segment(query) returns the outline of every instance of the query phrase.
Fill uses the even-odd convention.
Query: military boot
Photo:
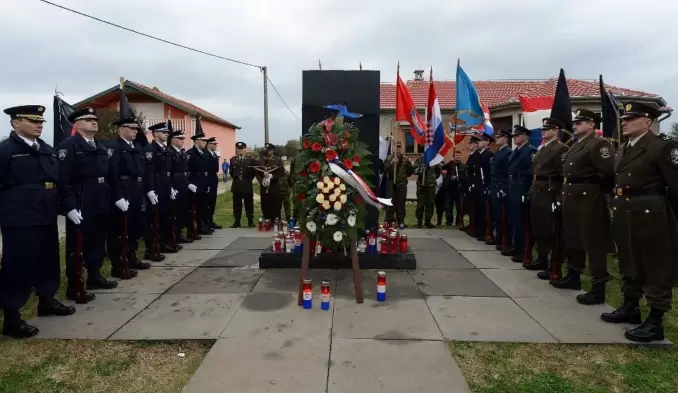
[[[422,221],[423,220],[419,219],[417,221],[417,228],[422,228]]]
[[[581,281],[579,272],[571,269],[569,269],[567,275],[563,279],[551,281],[550,284],[555,287],[561,289],[566,289],[581,290]]]
[[[235,222],[229,227],[232,228],[240,228],[241,224],[240,226],[240,222]]]
[[[429,221],[425,223],[425,227],[430,229],[435,228],[435,227],[430,221],[429,219]]]
[[[625,333],[625,337],[630,340],[635,342],[648,343],[652,341],[659,341],[664,340],[664,333],[663,320],[664,312],[655,308],[651,308],[648,316],[644,322],[639,326],[633,329],[627,330]]]
[[[71,306],[67,306],[53,298],[44,298],[42,297],[39,299],[37,315],[42,317],[49,316],[66,316],[74,314],[76,311],[75,307]]]
[[[642,322],[639,304],[639,299],[635,299],[625,298],[623,305],[611,312],[601,314],[601,319],[606,322],[611,323],[624,323],[639,324]]]
[[[576,297],[577,302],[583,305],[590,305],[605,304],[605,291],[606,283],[597,283],[592,286],[591,290],[585,293],[586,294],[581,294]]]
[[[549,256],[548,252],[540,252],[537,259],[535,260],[531,263],[526,266],[524,266],[525,269],[534,271],[539,270],[548,270],[549,260]]]
[[[39,333],[39,329],[35,326],[29,324],[24,321],[17,310],[4,309],[3,334],[15,338],[20,339],[32,337]]]

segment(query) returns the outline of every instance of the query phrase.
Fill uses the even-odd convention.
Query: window
[[[408,154],[412,154],[416,153],[414,140],[411,134],[409,129],[405,129],[407,130],[404,130],[405,138],[405,153]]]

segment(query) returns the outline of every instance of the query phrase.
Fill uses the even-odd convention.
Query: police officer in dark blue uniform
[[[136,254],[139,239],[142,237],[145,226],[145,219],[143,215],[143,208],[145,204],[144,180],[145,168],[145,158],[141,145],[137,140],[137,133],[143,132],[131,113],[121,114],[121,119],[114,124],[118,127],[119,137],[108,142],[108,148],[112,150],[111,164],[114,180],[111,186],[112,201],[115,206],[112,210],[112,223],[107,242],[107,250],[112,266],[111,276],[120,278],[121,235],[124,229],[127,235],[127,257],[130,268],[142,270],[150,268],[150,264],[138,260]],[[131,270],[131,277],[137,276],[137,270]],[[126,221],[126,228],[122,227],[123,217]]]
[[[514,262],[523,262],[524,247],[532,247],[532,245],[525,245],[525,227],[524,223],[525,215],[529,213],[529,194],[532,182],[533,167],[532,160],[537,149],[529,144],[529,140],[530,130],[522,126],[516,125],[512,134],[515,147],[509,157],[508,165],[509,181],[509,198],[508,202],[509,210],[509,220],[512,232],[511,241],[512,247],[508,250],[502,251],[502,255],[511,256]]]
[[[507,230],[507,236],[510,236],[510,228],[508,224],[508,205],[507,200],[509,188],[509,175],[508,171],[509,161],[509,157],[512,151],[509,146],[510,131],[506,130],[499,130],[495,136],[495,142],[498,148],[497,152],[495,153],[491,163],[491,170],[492,176],[490,186],[490,193],[492,212],[492,216],[494,221],[496,250],[502,250],[502,239],[504,235],[502,221],[502,206],[504,212]]]
[[[82,239],[81,249],[84,266],[87,270],[87,289],[111,289],[117,287],[117,282],[104,279],[99,272],[103,264],[110,209],[111,205],[109,184],[115,180],[111,178],[113,173],[110,169],[110,162],[113,152],[104,145],[95,141],[94,136],[98,130],[98,120],[92,108],[82,108],[72,113],[68,118],[78,132],[63,141],[56,148],[59,165],[59,175],[58,186],[60,193],[61,213],[67,217],[66,226],[66,273],[68,281],[66,295],[68,299],[79,301],[76,297],[76,257],[78,231]],[[96,297],[93,293],[87,293],[84,300],[91,301]]]
[[[170,217],[170,201],[176,197],[177,191],[172,186],[168,150],[166,144],[170,130],[165,121],[148,127],[152,134],[153,140],[143,149],[146,161],[145,168],[144,185],[147,197],[147,209],[146,213],[147,223],[145,235],[146,253],[144,259],[155,261],[165,260],[162,255],[154,255],[149,251],[154,242],[153,235],[157,234],[160,252],[167,253],[176,253],[182,248],[178,243],[176,248],[170,245],[171,230],[169,221]]]
[[[489,187],[491,176],[491,162],[494,154],[489,148],[489,144],[493,142],[494,138],[490,135],[485,133],[480,136],[478,144],[478,152],[474,161],[473,184],[473,195],[475,207],[475,233],[473,235],[478,241],[485,241],[485,232],[487,228],[487,217],[486,204],[490,188]]]
[[[208,194],[208,199],[209,205],[206,218],[206,225],[213,229],[221,229],[222,227],[214,222],[214,215],[216,206],[217,192],[219,181],[218,174],[220,165],[219,164],[219,157],[216,152],[218,144],[215,137],[212,137],[207,140],[207,148],[208,156],[210,159],[211,165],[209,173],[209,182],[210,184]]]
[[[177,192],[175,199],[170,203],[174,203],[173,211],[175,215],[175,234],[179,243],[192,243],[194,239],[190,239],[183,234],[183,229],[187,228],[192,218],[190,214],[189,195],[188,182],[189,174],[188,161],[189,157],[186,153],[183,148],[185,141],[185,133],[181,130],[173,130],[168,137],[168,154],[171,166],[170,170],[172,179],[172,186]],[[201,238],[196,234],[197,239]]]
[[[191,138],[194,142],[194,146],[188,150],[189,158],[189,168],[190,172],[189,181],[189,190],[194,193],[196,210],[196,224],[198,234],[204,235],[208,235],[212,234],[214,230],[206,225],[206,217],[208,213],[207,207],[208,203],[209,174],[211,161],[206,150],[207,138],[203,131],[198,119],[196,122],[196,132]]]
[[[10,117],[13,130],[8,138],[0,143],[0,228],[2,232],[3,252],[0,268],[0,306],[4,312],[3,334],[17,338],[25,338],[37,335],[39,329],[22,320],[19,311],[26,303],[34,286],[39,299],[38,316],[58,315],[63,316],[75,313],[75,308],[64,305],[54,298],[60,285],[59,243],[57,221],[59,195],[55,184],[58,179],[58,163],[52,147],[40,139],[44,121],[45,106],[29,105],[9,108],[3,111]]]
[[[476,136],[472,136],[469,140],[468,147],[470,153],[467,159],[465,169],[465,180],[464,184],[465,190],[465,194],[463,204],[464,206],[461,219],[463,224],[464,215],[468,214],[469,218],[469,225],[464,227],[464,229],[469,236],[475,236],[475,228],[472,228],[471,223],[472,220],[475,224],[476,206],[474,195],[475,167],[477,161],[480,153],[478,148],[479,138]]]

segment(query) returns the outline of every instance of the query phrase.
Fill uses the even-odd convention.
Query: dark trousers
[[[510,226],[508,222],[508,205],[507,196],[503,197],[498,195],[499,190],[495,188],[490,195],[490,198],[492,210],[492,216],[494,224],[495,234],[495,238],[500,245],[504,234],[504,221],[506,225],[507,235],[510,236]]]
[[[453,188],[448,188],[445,193],[445,211],[446,221],[447,225],[452,225],[460,222],[461,218],[461,196],[458,187]]]
[[[235,223],[240,224],[242,213],[243,204],[244,204],[246,215],[249,223],[253,223],[253,193],[233,193],[233,207],[234,219]]]
[[[281,203],[280,192],[278,188],[270,187],[267,192],[262,186],[261,205],[262,211],[264,218],[273,221],[277,218],[281,218],[279,216],[281,208]]]
[[[169,198],[161,198],[156,205],[153,205],[149,202],[146,203],[146,215],[144,235],[144,239],[147,251],[149,250],[154,241],[154,235],[157,235],[158,240],[158,244],[169,244],[171,229],[169,223],[170,216],[169,211]]]
[[[109,214],[98,214],[84,219],[80,225],[75,225],[66,217],[66,273],[69,288],[76,283],[77,233],[80,232],[82,241],[81,246],[83,265],[87,270],[88,275],[88,279],[98,277],[103,263],[105,252],[106,237],[108,233]]]
[[[120,258],[122,249],[121,238],[124,229],[122,224],[126,222],[127,246],[127,256],[130,262],[135,259],[139,240],[143,235],[146,223],[146,216],[141,204],[130,204],[128,211],[124,213],[114,206],[111,216],[110,229],[107,241],[107,250],[113,269],[118,269],[120,266]]]
[[[56,219],[53,225],[43,226],[1,228],[2,234],[3,252],[0,264],[0,307],[10,312],[16,312],[24,306],[34,287],[38,297],[50,299],[54,297],[60,287],[60,265],[58,229]]]
[[[189,191],[187,189],[183,190],[178,190],[179,193],[174,201],[170,201],[170,212],[175,214],[175,224],[174,228],[176,236],[179,236],[184,228],[187,228],[190,222],[191,218],[191,204],[189,203],[191,196],[187,195]]]
[[[403,186],[394,186],[392,189],[392,201],[393,207],[388,209],[386,213],[388,219],[393,219],[395,214],[395,218],[398,223],[404,223],[405,219],[405,206],[407,195],[407,185]]]
[[[196,208],[196,225],[198,230],[200,230],[208,227],[206,219],[209,217],[209,195],[206,188],[203,189],[199,188],[195,194],[196,202],[195,206]]]
[[[214,223],[214,216],[216,208],[217,195],[218,187],[218,181],[216,181],[210,186],[210,190],[208,193],[208,210],[206,219],[208,224]]]
[[[286,221],[288,222],[291,217],[292,217],[290,207],[290,193],[288,192],[281,192],[281,212],[284,213],[285,222]],[[283,216],[280,212],[279,215],[281,217],[283,217]]]
[[[596,254],[594,255],[589,255],[589,269],[592,280],[592,284],[599,284],[607,282],[611,279],[607,267],[607,260],[605,254]],[[571,248],[567,250],[567,259],[568,267],[579,272],[584,272],[586,265],[586,259],[587,255],[585,251]]]
[[[435,196],[435,206],[437,223],[438,225],[442,224],[442,219],[444,214],[446,210],[446,204],[447,194],[445,188],[441,187],[438,191]]]
[[[529,199],[524,202],[522,200],[522,195],[515,195],[511,194],[508,201],[509,211],[509,221],[511,229],[511,241],[510,243],[519,253],[524,251],[525,243],[525,223],[526,213],[529,212]],[[533,246],[529,245],[527,246],[531,248]]]
[[[486,210],[487,198],[482,189],[478,189],[477,192],[474,188],[473,195],[474,204],[475,210],[474,208],[475,216],[474,214],[475,234],[475,238],[484,238],[487,225],[487,212]]]
[[[622,278],[622,292],[627,299],[640,299],[644,295],[646,298],[648,306],[666,312],[672,309],[672,289],[671,287],[646,284],[639,280],[624,276]]]

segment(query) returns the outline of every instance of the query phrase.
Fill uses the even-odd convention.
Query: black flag
[[[139,123],[139,119],[137,119],[125,94],[122,87],[120,91],[119,113],[120,119],[126,119],[133,120],[138,123],[140,127],[137,132],[136,137],[134,142],[138,143],[142,148],[146,147],[148,144],[148,140],[143,125]]]
[[[573,126],[572,117],[572,109],[571,102],[564,71],[565,70],[561,69],[557,84],[552,107],[550,117],[559,121],[565,125],[565,130],[562,130],[559,139],[565,143],[569,143],[572,139],[573,134],[572,133]]]
[[[61,99],[58,94],[55,93],[53,103],[53,111],[54,115],[53,122],[53,146],[56,147],[64,140],[72,135],[74,131],[73,126],[68,120],[68,116],[76,110],[76,109]]]
[[[599,79],[602,113],[602,125],[603,137],[615,142],[618,146],[621,142],[621,135],[620,112],[622,109],[621,103],[615,99],[609,91],[605,88],[602,75],[600,75]]]
[[[194,136],[197,135],[205,136],[200,120],[200,116],[196,116],[196,123],[195,127]]]

